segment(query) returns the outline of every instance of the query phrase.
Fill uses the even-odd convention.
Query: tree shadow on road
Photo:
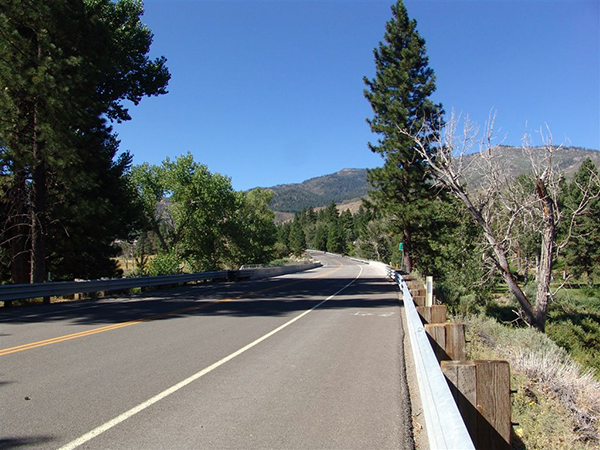
[[[84,300],[55,304],[16,308],[0,312],[0,323],[11,324],[26,324],[56,322],[68,322],[73,325],[98,325],[119,323],[136,320],[165,320],[189,316],[228,316],[241,317],[264,316],[284,316],[310,309],[336,293],[335,297],[320,305],[320,309],[380,308],[399,305],[396,285],[382,277],[369,277],[359,278],[352,282],[352,278],[313,278],[286,276],[286,277],[240,282],[191,285],[148,292],[142,294]]]

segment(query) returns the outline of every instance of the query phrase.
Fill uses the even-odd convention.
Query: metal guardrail
[[[388,276],[397,282],[402,292],[409,336],[413,355],[430,448],[438,450],[449,449],[466,450],[475,449],[466,427],[435,355],[415,306],[412,296],[406,283],[398,273],[388,267]]]
[[[318,266],[320,264],[306,264],[308,265],[287,266],[259,269],[248,269],[232,271],[219,271],[158,276],[75,281],[4,285],[0,286],[0,301],[4,301],[6,305],[15,300],[38,298],[43,298],[84,293],[114,291],[143,287],[173,285],[197,281],[216,280],[234,280],[267,277],[281,275],[310,269]]]
[[[170,285],[198,281],[216,279],[226,279],[229,271],[216,271],[212,272],[158,276],[93,280],[73,281],[4,285],[0,286],[0,301],[10,301],[15,300],[76,294],[84,293],[131,289],[139,287],[158,286]]]

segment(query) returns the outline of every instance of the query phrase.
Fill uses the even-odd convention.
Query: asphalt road
[[[111,298],[5,310],[0,313],[0,448],[173,449],[390,449],[414,448],[402,348],[403,334],[397,290],[372,267],[348,259],[317,254],[325,266],[305,272],[260,281],[191,286],[123,298]]]

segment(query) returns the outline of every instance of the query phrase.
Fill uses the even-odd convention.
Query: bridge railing
[[[273,267],[226,271],[218,271],[183,274],[92,280],[51,282],[43,283],[21,284],[4,285],[0,286],[0,301],[4,302],[5,306],[9,306],[15,300],[39,298],[49,299],[51,297],[97,292],[119,291],[136,288],[183,284],[191,282],[211,280],[229,280],[262,278],[292,273],[317,267],[321,264],[302,264],[304,265]]]

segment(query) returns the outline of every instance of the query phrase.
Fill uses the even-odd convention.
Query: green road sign
[[[403,249],[403,242],[400,242],[399,245],[399,250],[402,251]]]

